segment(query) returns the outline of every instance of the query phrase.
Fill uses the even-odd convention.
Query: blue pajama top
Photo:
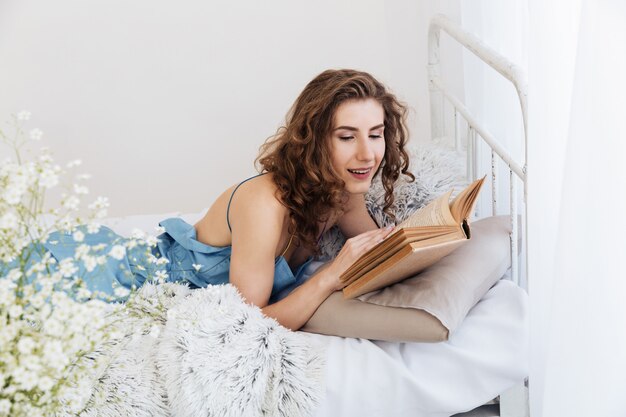
[[[217,247],[205,244],[196,240],[196,228],[179,218],[170,218],[158,223],[166,230],[158,238],[157,246],[147,250],[145,245],[127,249],[121,260],[106,255],[107,264],[97,266],[92,272],[85,271],[81,261],[79,273],[91,291],[100,291],[113,296],[114,282],[129,289],[133,286],[139,287],[159,269],[167,271],[168,276],[165,281],[187,283],[191,288],[196,288],[229,283],[231,246]],[[86,236],[82,242],[75,242],[71,234],[56,232],[52,233],[44,246],[57,261],[73,257],[78,247],[84,243],[91,246],[100,245],[96,254],[108,255],[114,245],[123,245],[130,240],[117,234],[103,225],[97,233],[89,234],[84,225],[79,228]],[[275,259],[274,280],[270,299],[270,303],[277,301],[303,282],[305,269],[312,259],[311,257],[293,273],[284,256],[280,256]],[[151,256],[166,258],[169,262],[161,266],[156,266],[151,260]]]

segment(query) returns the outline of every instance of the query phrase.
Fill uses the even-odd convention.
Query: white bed
[[[528,372],[528,303],[526,291],[519,286],[520,273],[517,243],[518,237],[512,235],[513,268],[480,301],[469,313],[459,328],[451,334],[449,340],[441,343],[393,343],[302,333],[314,343],[318,343],[325,348],[326,362],[324,377],[326,394],[314,416],[318,417],[365,416],[448,416],[473,409],[495,398],[515,386],[522,387]],[[444,97],[455,106],[455,117],[463,116],[469,125],[468,158],[468,179],[479,177],[475,163],[477,159],[475,142],[480,136],[492,150],[492,158],[500,157],[509,166],[511,185],[510,213],[513,230],[517,230],[518,212],[515,188],[518,181],[525,182],[525,168],[520,168],[490,134],[474,120],[469,111],[445,90],[438,76],[438,50],[439,32],[443,29],[482,59],[513,81],[519,91],[523,112],[525,116],[525,89],[517,68],[442,16],[438,16],[431,22],[430,55],[431,99],[433,103],[433,137],[440,136],[443,117],[442,109]],[[111,220],[106,223],[120,234],[129,235],[131,228],[140,228],[151,233],[160,220],[177,214],[134,216]],[[202,213],[180,215],[191,224],[198,219]],[[522,405],[518,415],[524,415],[526,406]],[[460,144],[458,133],[453,142]],[[319,263],[310,266],[312,272]]]

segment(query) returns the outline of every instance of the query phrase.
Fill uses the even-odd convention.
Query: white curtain
[[[623,264],[626,254],[626,222],[621,217],[626,211],[626,172],[623,160],[626,156],[624,117],[626,105],[626,3],[622,0],[542,1],[530,0],[530,147],[529,165],[530,191],[529,207],[530,245],[530,287],[532,316],[531,417],[590,416],[626,416],[626,276]],[[540,244],[545,237],[549,244]]]
[[[626,416],[626,267],[622,266],[626,256],[626,178],[626,0],[575,0],[461,1],[463,25],[516,64],[528,68],[529,80],[528,232],[529,288],[531,308],[530,417]],[[518,140],[514,132],[519,130],[519,116],[515,100],[507,97],[509,85],[466,55],[464,61],[466,102],[508,149]]]

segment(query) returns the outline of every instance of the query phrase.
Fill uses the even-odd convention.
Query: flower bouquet
[[[29,112],[21,112],[0,128],[0,145],[8,148],[13,156],[0,161],[0,416],[25,417],[56,415],[78,415],[87,405],[92,396],[96,380],[106,366],[105,356],[92,354],[123,336],[118,331],[120,321],[133,312],[141,311],[130,304],[110,303],[114,300],[129,299],[130,289],[117,286],[113,296],[95,293],[87,288],[81,274],[92,272],[106,263],[109,257],[120,259],[129,247],[143,246],[147,250],[156,243],[156,238],[137,233],[136,239],[125,239],[124,244],[115,245],[105,253],[96,245],[82,244],[89,233],[97,233],[101,227],[99,221],[107,215],[108,200],[103,197],[94,198],[84,211],[80,205],[90,194],[85,182],[89,179],[88,175],[74,172],[81,164],[79,159],[62,166],[55,164],[49,150],[42,148],[36,153],[29,147],[41,140],[43,133],[38,128],[25,132],[24,124],[31,117]],[[75,256],[58,261],[43,248],[55,230],[71,237],[78,244]],[[46,193],[56,187],[63,187],[58,208],[46,208]],[[72,178],[68,184],[63,181],[65,177]]]

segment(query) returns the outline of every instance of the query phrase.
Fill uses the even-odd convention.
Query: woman
[[[204,287],[210,284],[233,283],[247,301],[260,307],[266,315],[274,318],[283,326],[296,330],[303,326],[323,301],[333,292],[343,287],[339,277],[356,259],[392,232],[391,228],[379,229],[366,210],[364,197],[374,176],[381,175],[385,191],[385,210],[393,203],[393,185],[401,173],[407,175],[408,157],[404,149],[407,139],[405,124],[406,108],[380,83],[367,73],[351,70],[327,70],[313,79],[299,96],[287,117],[286,125],[262,147],[258,161],[262,173],[226,190],[214,203],[203,218],[192,227],[180,219],[168,219],[160,223],[165,231],[149,257],[125,244],[126,255],[110,257],[96,280],[90,272],[85,280],[91,289],[111,293],[111,283],[119,283],[126,288],[141,284],[151,275],[153,264],[166,263],[167,281],[187,282],[193,287]],[[319,236],[336,224],[348,239],[337,257],[304,282],[304,269],[318,249]],[[106,227],[96,233],[86,234],[82,243],[93,245],[108,243],[100,250],[110,254],[126,241]],[[77,243],[58,233],[44,245],[58,261],[76,255]]]
[[[407,173],[408,157],[404,149],[407,138],[404,121],[406,110],[384,86],[367,73],[349,70],[328,70],[311,81],[297,99],[288,116],[286,126],[264,145],[258,161],[266,175],[257,176],[224,192],[195,226],[198,241],[214,246],[233,246],[230,261],[230,282],[237,287],[245,299],[262,308],[263,312],[288,328],[299,329],[331,293],[344,287],[338,277],[360,256],[389,234],[391,228],[379,229],[366,210],[364,196],[376,174],[382,175],[386,191],[386,207],[391,206],[393,185],[401,173]],[[295,272],[316,252],[318,238],[335,223],[349,240],[336,258],[281,300],[270,304],[273,287],[282,272],[278,267],[282,257]]]

